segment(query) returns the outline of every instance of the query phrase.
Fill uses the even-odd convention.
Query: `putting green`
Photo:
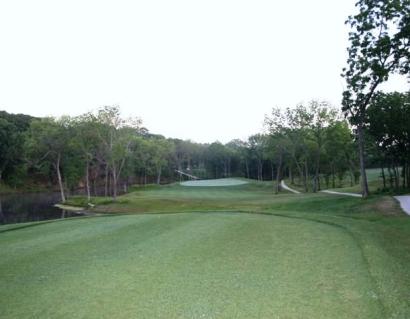
[[[75,219],[39,225],[2,233],[0,243],[0,318],[243,318],[382,318],[382,311],[374,285],[359,247],[351,235],[339,227],[300,219],[239,213],[176,214],[136,215]]]
[[[249,183],[246,181],[241,180],[237,179],[229,178],[225,178],[223,179],[219,179],[203,180],[191,181],[181,182],[180,184],[183,186],[204,187],[221,187],[230,186],[243,185]]]

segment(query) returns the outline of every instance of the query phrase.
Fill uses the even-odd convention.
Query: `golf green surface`
[[[218,187],[233,186],[247,184],[248,182],[243,180],[231,178],[225,178],[223,179],[203,180],[197,180],[181,182],[180,184],[183,186],[202,187]]]
[[[406,318],[409,313],[410,278],[409,263],[409,219],[400,212],[392,199],[374,198],[366,202],[356,198],[335,198],[325,195],[273,195],[270,184],[250,183],[246,185],[218,189],[205,187],[189,188],[178,186],[156,187],[123,195],[117,203],[99,205],[100,209],[131,211],[142,205],[147,213],[91,217],[21,225],[8,225],[0,227],[0,318]],[[383,215],[379,209],[388,210],[391,215]],[[157,213],[158,209],[168,213]]]

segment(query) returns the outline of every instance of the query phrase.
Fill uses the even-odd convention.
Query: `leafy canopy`
[[[390,73],[408,74],[410,70],[410,0],[359,0],[355,5],[360,9],[358,14],[350,16],[346,22],[352,30],[349,34],[350,45],[348,52],[347,66],[343,71],[342,76],[346,79],[347,88],[343,94],[343,110],[350,118],[353,124],[362,123],[365,116],[364,112],[375,92],[379,84],[388,80]]]

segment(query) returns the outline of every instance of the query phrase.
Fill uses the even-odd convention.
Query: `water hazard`
[[[83,216],[85,212],[76,212],[63,210],[54,206],[61,201],[60,194],[53,192],[48,193],[38,193],[0,194],[0,224],[6,224],[57,219],[78,216]]]

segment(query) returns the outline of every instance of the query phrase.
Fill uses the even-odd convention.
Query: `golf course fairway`
[[[399,212],[397,216],[383,216],[377,210],[380,199],[371,199],[365,204],[358,198],[334,198],[328,195],[273,195],[271,187],[252,184],[230,187],[218,194],[214,189],[195,187],[186,192],[186,187],[174,186],[138,191],[122,196],[117,203],[109,204],[110,209],[141,206],[152,207],[153,198],[164,205],[163,210],[180,208],[181,212],[190,208],[188,198],[192,198],[192,210],[197,209],[199,199],[205,212],[183,212],[124,214],[117,214],[20,225],[7,225],[0,227],[0,318],[405,318],[409,308],[409,272],[404,265],[409,261],[408,243],[409,222]],[[238,210],[223,211],[222,202],[232,207],[235,201]],[[258,207],[258,211],[244,211],[239,208],[253,206]],[[221,209],[212,211],[213,204]],[[167,194],[175,199],[171,204]]]

